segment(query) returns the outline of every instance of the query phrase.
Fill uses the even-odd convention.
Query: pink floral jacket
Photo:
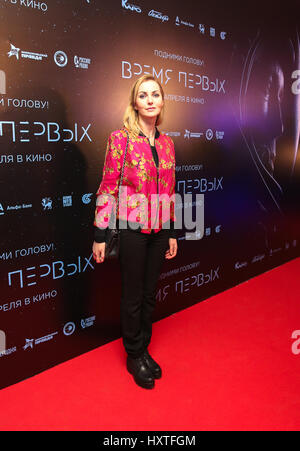
[[[156,167],[149,141],[147,137],[142,135],[136,137],[129,133],[129,139],[123,175],[122,186],[120,190],[119,207],[115,218],[139,224],[143,233],[150,233],[152,228],[155,233],[161,229],[163,223],[176,220],[175,213],[175,158],[174,143],[169,136],[156,130],[155,144],[160,164]],[[108,139],[103,170],[103,176],[98,190],[94,225],[102,229],[107,227],[111,218],[112,208],[115,208],[118,196],[119,186],[127,139],[127,134],[124,128],[111,133]]]

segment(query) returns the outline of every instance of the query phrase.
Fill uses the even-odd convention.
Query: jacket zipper
[[[156,166],[152,151],[149,137],[148,140],[152,156],[153,161],[156,168],[157,176],[157,196],[159,200],[159,156],[158,159],[158,166]],[[157,217],[159,209],[159,201],[157,207],[155,220],[153,226],[154,229],[156,224],[157,218]],[[154,147],[155,145],[155,139],[154,141]],[[158,156],[158,153],[157,154]]]

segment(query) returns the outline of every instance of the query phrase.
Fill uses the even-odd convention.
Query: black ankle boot
[[[157,379],[161,378],[162,374],[162,372],[161,368],[158,364],[158,363],[154,361],[154,360],[150,355],[147,349],[146,349],[143,356],[144,358],[144,360],[151,372],[154,378]]]
[[[135,358],[128,356],[127,359],[127,369],[133,376],[136,384],[144,388],[148,388],[150,389],[154,387],[154,381],[153,376],[144,359],[143,356]]]

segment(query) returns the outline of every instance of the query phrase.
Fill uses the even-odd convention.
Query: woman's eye
[[[138,97],[142,99],[146,97],[145,96],[144,94],[140,94],[142,95],[138,95],[140,96]],[[154,94],[153,97],[158,97],[161,95],[158,93],[156,94]]]

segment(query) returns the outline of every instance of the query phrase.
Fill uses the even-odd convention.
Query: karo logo
[[[128,9],[132,11],[137,11],[135,12],[141,13],[142,11],[140,7],[138,6],[127,3],[128,0],[121,0],[122,7],[128,10]]]

